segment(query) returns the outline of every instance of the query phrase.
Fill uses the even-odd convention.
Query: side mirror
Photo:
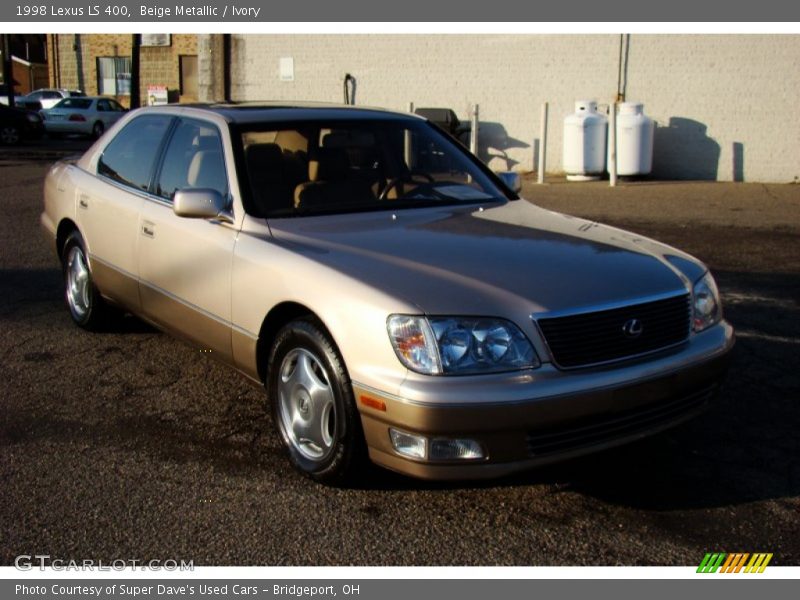
[[[496,175],[502,180],[505,185],[515,193],[520,193],[522,189],[522,182],[520,174],[516,172],[508,171],[503,172],[497,172]]]
[[[227,205],[225,198],[216,190],[208,188],[190,188],[176,191],[173,198],[173,211],[177,216],[189,218],[215,219],[230,220],[226,213]]]

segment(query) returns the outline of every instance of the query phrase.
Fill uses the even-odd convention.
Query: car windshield
[[[78,98],[73,98],[71,97],[63,99],[57,103],[54,107],[55,108],[81,109],[84,110],[89,109],[92,103],[92,99]]]
[[[259,128],[246,128],[240,131],[246,176],[239,179],[249,188],[245,194],[249,212],[254,215],[274,217],[376,210],[392,210],[442,204],[481,203],[506,200],[506,196],[482,167],[456,142],[423,120],[369,120],[314,122]]]

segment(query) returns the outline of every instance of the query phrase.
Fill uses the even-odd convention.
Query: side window
[[[148,189],[153,167],[159,148],[172,120],[169,115],[144,115],[131,121],[119,132],[105,149],[98,165],[98,174],[108,177],[123,184],[142,190]]]
[[[101,99],[97,101],[97,111],[102,112],[106,112],[111,110],[108,100]]]
[[[228,193],[227,176],[223,154],[223,146],[219,130],[211,124],[191,119],[183,119],[175,129],[167,147],[156,187],[156,194],[166,199],[171,199],[177,190],[196,188],[209,188],[217,191],[225,197]]]

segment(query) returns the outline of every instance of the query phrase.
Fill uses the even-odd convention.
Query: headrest
[[[349,171],[349,163],[346,151],[340,148],[320,148],[317,152],[317,156],[313,159],[309,161],[309,179],[312,181],[340,181],[346,179]]]
[[[189,166],[187,181],[190,187],[199,188],[209,188],[218,190],[222,194],[226,193],[228,188],[226,174],[224,168],[224,161],[221,152],[210,150],[196,152]]]
[[[220,150],[220,145],[219,138],[215,135],[199,135],[195,138],[196,140],[196,144],[197,150]]]
[[[282,130],[277,132],[274,140],[284,151],[295,152],[308,150],[308,140],[304,135],[297,131],[293,130]]]
[[[283,167],[283,154],[280,146],[274,143],[263,143],[249,145],[245,152],[248,169],[252,172],[279,172]]]

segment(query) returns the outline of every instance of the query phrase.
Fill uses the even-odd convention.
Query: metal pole
[[[476,156],[478,156],[479,113],[479,104],[474,104],[471,117],[470,147],[470,151]]]
[[[135,109],[141,107],[140,76],[140,51],[141,39],[139,34],[133,34],[131,42],[131,79],[130,102],[130,108]]]
[[[409,169],[413,169],[412,160],[412,153],[411,132],[406,129],[404,133],[404,158],[406,165]],[[408,108],[408,112],[412,114],[414,113],[414,103],[409,101]]]
[[[538,175],[537,180],[538,184],[543,184],[545,181],[546,157],[547,139],[548,114],[549,108],[548,102],[543,102],[541,113],[540,134],[538,166]]]
[[[14,88],[13,65],[9,40],[9,34],[2,34],[3,48],[3,70],[4,82],[6,87],[7,97],[7,103],[9,107],[15,107]]]
[[[614,188],[617,184],[617,148],[616,137],[617,103],[613,102],[610,108],[610,113],[609,136],[608,142],[609,146],[609,162],[608,166],[610,186]]]
[[[231,80],[232,54],[231,34],[223,34],[222,40],[223,44],[223,98],[226,103],[231,103]]]

